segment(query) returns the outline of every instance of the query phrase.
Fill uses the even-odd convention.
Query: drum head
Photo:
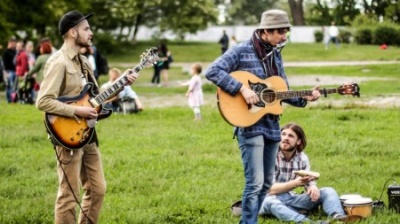
[[[341,201],[345,201],[349,199],[358,198],[362,198],[362,196],[358,194],[344,194],[346,195],[341,195],[340,198]]]
[[[345,207],[347,205],[359,205],[370,204],[372,203],[372,199],[370,198],[352,198],[350,199],[349,199],[345,201],[344,202]]]

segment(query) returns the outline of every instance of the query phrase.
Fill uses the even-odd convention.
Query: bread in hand
[[[302,177],[307,176],[311,176],[316,178],[317,180],[320,176],[320,173],[312,171],[302,170],[297,170],[292,172],[297,175]]]

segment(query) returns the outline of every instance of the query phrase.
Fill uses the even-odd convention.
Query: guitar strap
[[[91,74],[89,73],[87,65],[84,66],[80,57],[81,57],[81,54],[78,54],[77,56],[80,64],[82,75],[82,79],[86,79],[85,80],[87,84],[88,82],[93,84],[93,91],[95,95],[99,94],[99,89],[97,85],[97,83],[93,78]]]
[[[97,83],[92,77],[88,70],[89,69],[86,65],[84,66],[80,57],[81,57],[81,55],[79,52],[77,56],[81,67],[82,77],[85,81],[93,84],[93,93],[97,95],[98,93],[99,95],[99,89],[96,83]],[[93,131],[93,136],[89,143],[89,144],[95,142],[98,146],[98,140],[96,130],[95,128]],[[86,79],[87,77],[87,81]]]

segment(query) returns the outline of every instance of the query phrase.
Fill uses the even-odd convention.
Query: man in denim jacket
[[[252,38],[230,49],[212,63],[205,76],[216,85],[226,92],[233,96],[240,93],[248,104],[252,105],[260,101],[259,96],[251,89],[235,79],[229,73],[240,70],[249,72],[262,79],[266,79],[274,75],[280,76],[288,83],[283,67],[282,58],[280,52],[282,48],[287,40],[286,34],[290,29],[289,19],[286,12],[279,10],[268,10],[262,14],[260,25],[254,32]],[[236,128],[235,134],[237,135],[238,142],[241,153],[244,168],[245,184],[242,200],[242,216],[241,223],[252,224],[257,222],[257,215],[264,198],[272,183],[276,155],[277,155],[280,138],[279,116],[267,114],[254,124],[248,127],[242,128]],[[305,107],[308,101],[315,101],[320,97],[319,87],[314,87],[312,96],[308,96],[301,98],[295,98],[282,101],[298,107]]]

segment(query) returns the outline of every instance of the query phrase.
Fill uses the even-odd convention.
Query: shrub
[[[318,43],[321,43],[323,40],[323,32],[318,30],[314,32],[315,41]]]
[[[120,49],[118,42],[117,42],[112,34],[108,32],[99,32],[94,35],[94,42],[97,48],[103,54],[107,54],[118,53],[116,52],[119,48]]]
[[[394,26],[390,25],[379,25],[375,30],[373,34],[373,41],[372,39],[373,44],[382,45],[380,44],[392,45],[396,44],[396,41],[398,37],[398,33],[396,28]]]
[[[347,44],[351,42],[352,42],[352,33],[348,30],[341,29],[339,33],[339,39],[340,39],[342,43],[347,43]]]
[[[364,28],[359,28],[356,32],[355,39],[356,43],[364,45],[372,44],[372,34],[373,32],[371,28],[366,28],[366,27]]]

